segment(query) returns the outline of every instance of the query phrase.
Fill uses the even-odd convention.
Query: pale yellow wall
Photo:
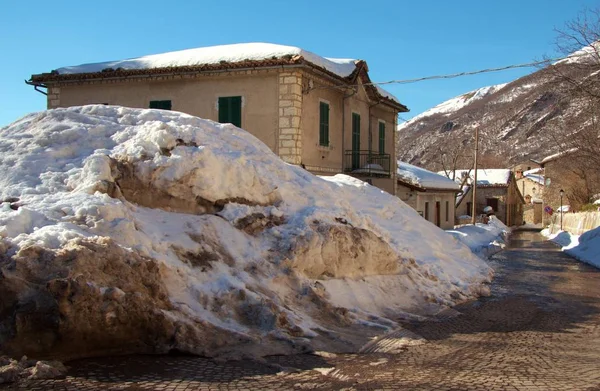
[[[352,112],[361,115],[361,135],[360,150],[369,150],[369,100],[363,87],[359,87],[356,94],[344,99],[344,90],[334,88],[309,75],[305,75],[306,83],[311,80],[314,88],[307,94],[303,95],[301,128],[302,130],[303,146],[302,163],[314,173],[329,173],[333,170],[341,172],[343,165],[344,150],[352,150]],[[371,108],[370,113],[370,123],[372,138],[371,150],[378,154],[379,120],[386,122],[386,146],[385,153],[390,153],[390,172],[395,173],[395,152],[393,134],[396,124],[396,112],[391,108],[378,105]],[[323,147],[319,145],[319,106],[321,101],[328,103],[330,107],[329,137],[330,147]],[[393,195],[394,180],[372,178],[383,184]],[[344,133],[344,144],[342,140],[342,133]],[[344,128],[342,121],[343,116],[345,124]],[[341,113],[345,109],[345,114]]]
[[[425,204],[429,203],[429,216],[428,220],[435,225],[435,217],[436,219],[435,210],[436,202],[440,202],[440,228],[445,229],[452,229],[454,226],[454,206],[455,200],[454,193],[442,192],[437,193],[423,192],[419,192],[417,195],[417,206],[416,210],[419,212],[423,212],[423,217],[425,217]],[[448,220],[446,220],[446,202],[448,202]]]
[[[316,88],[311,90],[308,94],[303,94],[301,129],[302,133],[303,145],[302,163],[315,173],[342,173],[342,116],[343,94],[340,90],[331,88],[323,88],[329,86],[312,79]],[[321,101],[328,103],[330,107],[329,132],[329,139],[330,143],[329,147],[324,147],[319,145],[319,126],[320,104]],[[305,76],[308,80],[311,76]]]
[[[436,215],[435,214],[435,208],[436,202],[440,202],[440,228],[445,229],[451,229],[454,227],[455,219],[455,193],[451,192],[426,192],[414,190],[400,184],[398,184],[396,194],[399,198],[418,212],[422,213],[423,218],[425,218],[425,203],[429,202],[429,216],[428,221],[435,224]],[[446,210],[448,210],[448,218],[446,221]]]
[[[179,111],[207,119],[218,120],[217,98],[225,96],[243,96],[242,119],[242,127],[267,144],[271,149],[276,150],[276,140],[278,129],[278,83],[277,72],[259,74],[226,76],[209,76],[171,80],[144,81],[74,85],[65,84],[60,87],[60,107],[100,103],[148,109],[150,100],[172,100],[172,110]]]
[[[417,192],[405,186],[398,184],[396,190],[396,196],[408,205],[412,207],[413,209],[417,210]]]
[[[528,195],[534,198],[543,199],[543,191],[544,185],[543,185],[528,178],[523,177],[522,179],[517,179],[516,183],[519,190],[524,198]],[[532,190],[535,189],[535,192]]]
[[[373,184],[394,195],[396,165],[394,141],[394,133],[396,125],[396,110],[379,104],[369,108],[369,99],[363,87],[359,85],[355,94],[345,99],[343,90],[328,87],[332,85],[309,72],[297,71],[291,87],[285,86],[285,94],[281,90],[284,78],[280,70],[259,70],[184,77],[180,76],[160,77],[135,81],[102,82],[97,81],[76,84],[62,83],[51,87],[60,93],[48,98],[49,107],[65,107],[90,104],[107,104],[148,109],[150,100],[171,100],[173,110],[208,119],[218,120],[218,98],[225,96],[242,96],[242,126],[270,147],[273,151],[281,156],[285,154],[280,144],[293,142],[300,155],[300,162],[313,174],[330,175],[343,172],[344,150],[352,149],[352,112],[358,113],[361,117],[361,150],[369,150],[369,124],[372,137],[371,150],[378,154],[378,126],[380,119],[386,123],[386,153],[390,154],[390,178],[369,178]],[[319,147],[319,101],[325,101],[330,104],[329,147]],[[299,124],[288,124],[291,128],[295,127],[298,132],[294,140],[278,140],[290,136],[281,121],[287,121],[286,112],[293,109],[299,116]],[[288,99],[289,95],[295,96],[294,106],[282,106],[282,99]],[[310,82],[313,87],[305,94],[300,90]],[[343,127],[345,143],[342,142]]]

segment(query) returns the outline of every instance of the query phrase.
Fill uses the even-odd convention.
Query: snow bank
[[[445,231],[450,234],[462,243],[468,246],[472,252],[483,258],[486,258],[501,250],[505,247],[505,241],[511,230],[498,219],[494,216],[490,216],[490,220],[488,224],[484,224],[478,223],[474,225],[467,225],[461,226],[452,230]]]
[[[136,352],[154,353],[175,350],[211,356],[248,355],[300,352],[313,349],[356,350],[371,331],[355,328],[373,324],[389,329],[395,322],[385,318],[404,312],[423,313],[425,308],[437,310],[483,293],[492,271],[464,245],[426,221],[396,197],[356,179],[342,175],[320,178],[282,161],[254,136],[229,124],[220,124],[176,112],[97,105],[47,111],[27,116],[0,130],[0,298],[0,313],[13,314],[0,320],[0,347],[8,354],[47,354],[61,357]]]
[[[574,235],[566,231],[561,231],[551,235],[547,229],[543,230],[542,234],[546,236],[561,247],[563,251],[581,261],[589,264],[598,268],[600,268],[600,227],[588,231],[580,235]]]

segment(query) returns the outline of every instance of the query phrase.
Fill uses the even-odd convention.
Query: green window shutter
[[[380,154],[384,154],[385,152],[385,123],[381,122],[379,122],[379,152]]]
[[[319,132],[319,145],[324,146],[329,146],[329,104],[324,102],[320,102],[320,109]]]
[[[360,149],[360,115],[356,113],[352,113],[352,150],[357,151],[361,150]]]
[[[149,108],[154,109],[171,110],[172,106],[171,100],[157,100],[153,101],[150,101],[149,106]]]
[[[235,96],[233,97],[219,97],[218,102],[219,109],[218,116],[218,121],[221,123],[230,123],[238,127],[242,127],[242,96]]]

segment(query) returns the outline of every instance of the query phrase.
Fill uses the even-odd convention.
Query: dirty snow
[[[291,338],[278,324],[243,324],[228,312],[233,299],[275,308],[294,326],[309,340],[328,328],[327,316],[335,306],[348,309],[350,321],[392,327],[393,320],[374,321],[403,312],[420,313],[427,304],[442,307],[482,294],[492,270],[464,244],[426,221],[395,196],[346,175],[318,178],[299,167],[284,163],[254,136],[229,124],[221,124],[176,112],[95,105],[33,113],[0,130],[0,244],[7,247],[8,258],[33,245],[59,250],[80,238],[108,237],[128,251],[159,262],[172,307],[167,316],[210,325],[259,340],[274,331],[279,339]],[[330,307],[310,307],[300,299],[309,286],[315,288]],[[204,265],[195,265],[195,258],[203,254]],[[359,239],[363,247],[351,247]]]

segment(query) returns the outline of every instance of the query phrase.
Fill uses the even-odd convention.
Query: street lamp
[[[561,188],[559,192],[560,196],[560,213],[561,211],[560,217],[561,215],[560,224],[560,228],[561,232],[563,229],[563,202],[564,190],[562,189]]]

